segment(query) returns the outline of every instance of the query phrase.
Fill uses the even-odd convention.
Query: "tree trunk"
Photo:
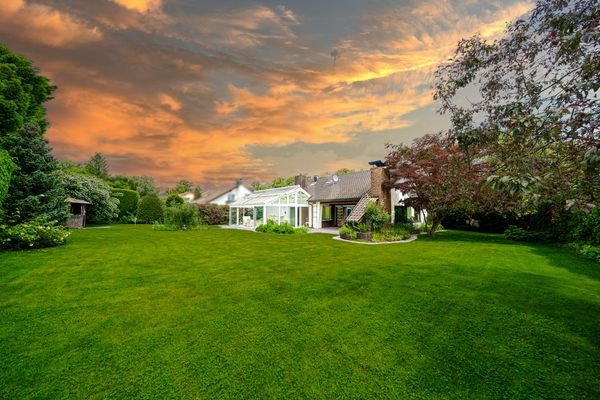
[[[436,217],[433,217],[432,220],[432,224],[428,234],[430,237],[434,237],[435,235],[436,230],[440,223],[440,219]]]

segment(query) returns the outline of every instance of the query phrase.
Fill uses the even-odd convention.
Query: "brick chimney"
[[[387,167],[374,167],[370,169],[371,181],[371,196],[379,198],[379,205],[383,207],[386,212],[391,213],[391,207],[390,190],[383,187],[383,183],[390,179],[389,171]]]
[[[301,174],[294,177],[294,183],[295,185],[299,185],[300,187],[305,189],[307,186],[307,176]]]

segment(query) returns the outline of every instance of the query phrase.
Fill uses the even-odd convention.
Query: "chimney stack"
[[[300,174],[296,176],[295,175],[294,181],[295,185],[298,185],[302,188],[306,188],[307,186],[307,178],[305,175],[301,174]]]
[[[383,167],[373,167],[370,169],[371,181],[371,196],[379,198],[379,204],[386,212],[391,213],[391,205],[390,190],[385,188],[382,184],[391,178],[387,167]]]

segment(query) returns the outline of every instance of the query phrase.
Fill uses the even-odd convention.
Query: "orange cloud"
[[[139,12],[143,13],[156,10],[160,8],[162,4],[162,0],[112,0],[116,3],[126,8]]]
[[[39,43],[54,47],[77,45],[101,40],[102,34],[97,27],[89,27],[80,21],[66,13],[57,11],[49,6],[37,4],[31,4],[21,0],[3,0],[0,4],[0,31],[4,34],[16,34],[32,42]]]

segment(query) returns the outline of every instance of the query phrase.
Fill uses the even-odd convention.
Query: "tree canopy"
[[[491,206],[493,197],[483,186],[486,178],[488,166],[473,148],[469,152],[458,145],[454,139],[441,133],[424,136],[415,140],[411,146],[401,145],[388,145],[390,152],[386,159],[386,163],[390,168],[390,181],[386,184],[401,191],[405,197],[404,205],[415,208],[417,211],[426,210],[432,222],[430,235],[434,234],[437,227],[444,217],[451,215],[461,215],[468,216],[481,211],[485,208]]]
[[[4,149],[10,157],[14,166],[3,207],[5,211],[5,217],[10,222],[16,223],[33,218],[63,221],[67,215],[63,192],[55,173],[57,166],[43,135],[47,125],[43,103],[50,99],[55,87],[50,85],[48,79],[38,74],[28,59],[12,53],[4,46],[0,44],[0,149]]]
[[[5,46],[0,43],[0,138],[12,133],[18,132],[27,124],[31,124],[40,128],[42,134],[48,125],[45,119],[45,110],[42,104],[50,99],[55,87],[50,84],[48,79],[38,74],[29,60],[22,56],[14,54]]]
[[[488,179],[495,188],[522,192],[526,201],[547,200],[547,194],[561,190],[557,205],[576,204],[585,207],[594,206],[600,194],[599,164],[600,130],[598,119],[600,112],[600,32],[597,27],[600,16],[600,3],[587,0],[540,0],[528,15],[510,24],[501,39],[490,42],[478,36],[459,41],[454,57],[448,63],[440,66],[436,74],[435,98],[441,102],[441,112],[450,116],[452,136],[464,147],[485,144],[494,167]],[[571,184],[562,184],[567,177]]]
[[[74,173],[66,173],[61,171],[58,174],[67,196],[85,200],[92,203],[88,216],[88,220],[92,223],[108,223],[119,215],[119,199],[113,195],[110,187],[106,182],[99,178],[91,175],[85,175]]]
[[[85,170],[90,174],[102,179],[106,180],[110,178],[108,163],[105,156],[97,151],[85,165]]]

